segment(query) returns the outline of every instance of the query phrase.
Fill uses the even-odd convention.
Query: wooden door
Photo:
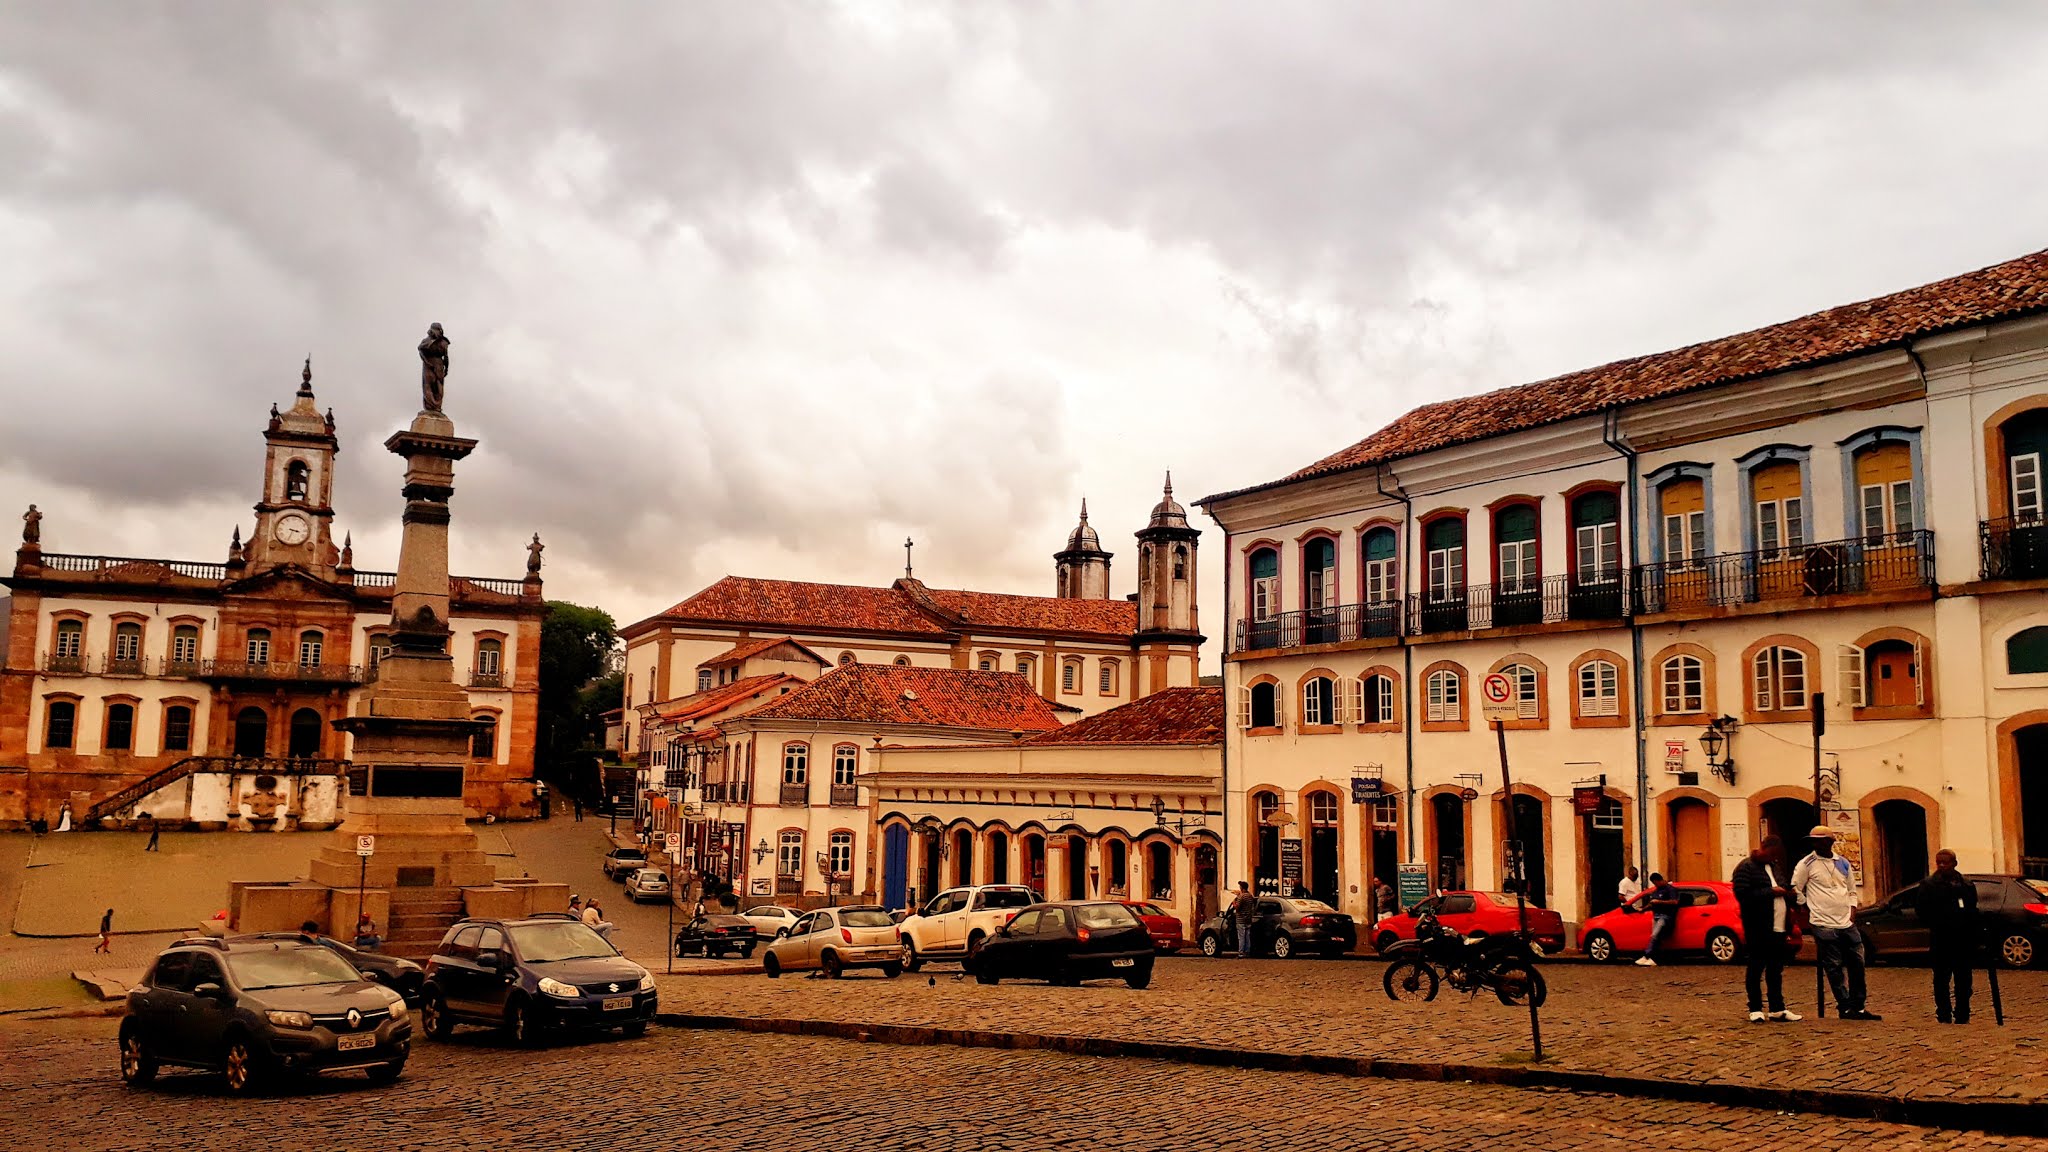
[[[1712,848],[1712,813],[1704,802],[1692,799],[1678,799],[1669,806],[1671,844],[1669,855],[1671,875],[1666,878],[1676,881],[1705,881],[1717,878]]]

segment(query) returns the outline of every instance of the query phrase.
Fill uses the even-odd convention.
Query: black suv
[[[458,1022],[503,1027],[518,1044],[533,1045],[554,1029],[619,1027],[627,1036],[641,1036],[656,1012],[657,998],[653,977],[576,918],[557,912],[516,920],[464,919],[451,928],[428,963],[422,994],[422,1026],[433,1038],[445,1038]]]
[[[250,1094],[279,1072],[366,1069],[374,1082],[387,1083],[400,1076],[409,1054],[412,1025],[400,995],[369,980],[334,952],[295,937],[287,939],[183,939],[163,951],[127,999],[128,1015],[119,1030],[122,1079],[134,1087],[149,1083],[164,1064],[222,1071],[234,1094]]]
[[[417,1007],[424,974],[422,967],[410,960],[381,953],[352,947],[333,937],[292,932],[271,932],[235,936],[233,940],[292,940],[314,944],[332,951],[347,961],[367,978],[397,991],[410,1007]]]

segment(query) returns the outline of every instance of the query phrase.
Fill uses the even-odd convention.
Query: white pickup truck
[[[983,943],[1021,910],[1043,899],[1028,887],[1013,885],[986,885],[949,889],[936,894],[919,912],[904,919],[897,927],[906,969],[914,972],[926,961],[959,960],[968,965]]]

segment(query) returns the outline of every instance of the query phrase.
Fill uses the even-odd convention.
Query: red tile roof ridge
[[[840,667],[746,715],[749,720],[812,720],[968,728],[1007,731],[1047,731],[1062,726],[1054,703],[1037,694],[1024,677],[1016,673],[912,666],[855,664]]]
[[[1088,717],[1063,728],[1028,738],[1024,743],[1031,746],[1084,744],[1089,745],[1220,746],[1223,740],[1225,696],[1220,686],[1189,686],[1162,689],[1133,702]]]
[[[741,702],[785,680],[798,685],[805,682],[787,673],[778,672],[743,678],[700,692],[653,705],[656,715],[665,721],[688,719],[713,713]]]
[[[2048,249],[1962,274],[1741,332],[1482,393],[1443,400],[1408,410],[1365,438],[1277,480],[1203,497],[1199,505],[1590,415],[1612,408],[1845,359],[1949,331],[2048,310]]]
[[[717,666],[730,663],[738,663],[783,644],[792,645],[809,656],[821,666],[829,666],[830,662],[808,647],[788,636],[784,635],[742,641],[720,654],[706,661],[704,666]]]

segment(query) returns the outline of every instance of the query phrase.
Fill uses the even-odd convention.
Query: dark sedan
[[[240,935],[232,938],[238,940],[291,940],[315,944],[325,948],[347,961],[367,978],[398,992],[410,1007],[419,1007],[424,974],[422,966],[410,960],[352,947],[332,937],[315,934],[275,932]]]
[[[739,915],[717,914],[703,914],[695,917],[678,930],[673,943],[677,957],[699,951],[708,958],[722,957],[728,951],[750,958],[756,946],[758,934],[752,922]]]
[[[1266,953],[1285,960],[1299,952],[1314,952],[1330,957],[1342,956],[1357,944],[1357,930],[1353,918],[1316,899],[1267,897],[1258,901],[1258,916],[1252,923],[1251,955]],[[1234,914],[1227,909],[1201,926],[1197,942],[1204,955],[1214,957],[1237,949],[1238,939]]]
[[[1059,985],[1075,985],[1086,979],[1121,978],[1132,988],[1146,988],[1152,976],[1155,951],[1150,933],[1135,913],[1123,904],[1102,900],[1033,904],[1017,914],[985,942],[972,961],[977,982],[992,985],[1005,978],[1043,979]]]
[[[1996,874],[1966,874],[1976,887],[1985,947],[2009,967],[2022,968],[2041,963],[2048,954],[2048,881]],[[1885,903],[1857,911],[1855,918],[1872,956],[1886,959],[1924,956],[1929,948],[1929,932],[1921,923],[1914,902],[1916,889],[1910,887],[1893,894]]]

